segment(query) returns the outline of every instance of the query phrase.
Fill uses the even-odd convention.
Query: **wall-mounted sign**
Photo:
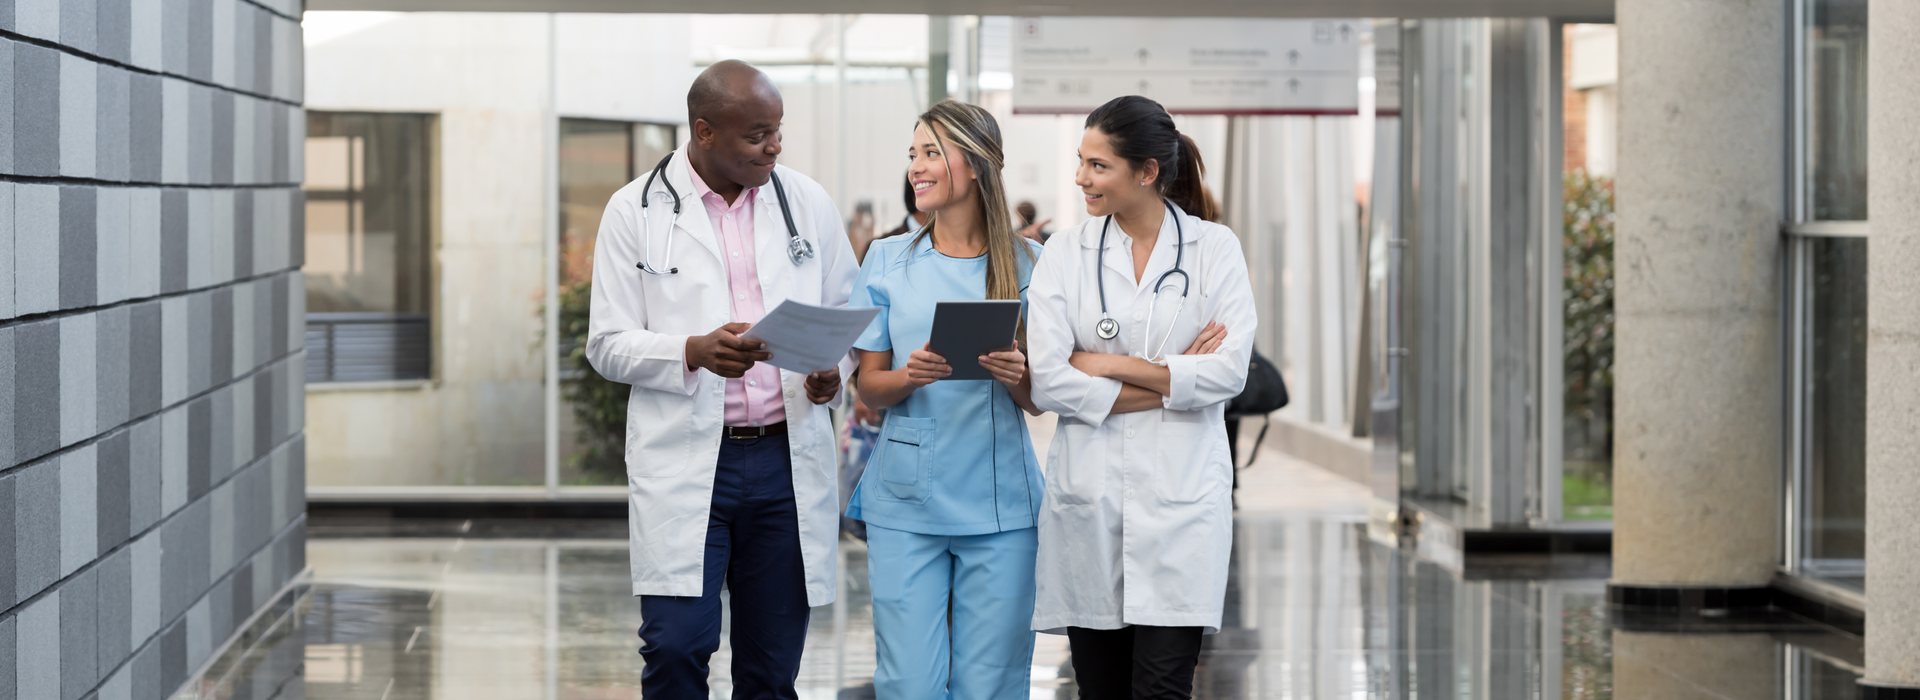
[[[1162,103],[1170,112],[1188,114],[1357,114],[1362,19],[1321,19],[1317,20],[1039,17],[1015,19],[1012,55],[1015,113],[1085,113],[1117,96],[1140,94]]]

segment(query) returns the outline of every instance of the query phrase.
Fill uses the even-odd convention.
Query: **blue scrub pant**
[[[1034,607],[1037,529],[1030,528],[977,536],[935,536],[892,530],[868,523],[868,559],[878,660],[874,683],[877,697],[886,700],[981,700],[1029,697],[1034,639],[1031,626]]]
[[[642,695],[649,700],[692,700],[708,698],[708,659],[719,648],[722,614],[720,592],[723,577],[730,591],[733,698],[793,698],[810,614],[806,590],[787,435],[744,440],[723,439],[718,458],[705,548],[703,592],[699,597],[641,596],[642,624],[638,632],[645,664],[641,676]]]

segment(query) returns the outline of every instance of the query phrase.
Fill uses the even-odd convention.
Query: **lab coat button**
[[[1127,438],[1131,439],[1135,437],[1135,431],[1131,429],[1128,429],[1125,434]]]
[[[1144,318],[1141,313],[1136,312],[1132,316],[1133,321],[1140,321]]]
[[[1132,488],[1128,488],[1125,492],[1125,498],[1128,500],[1133,500],[1135,496],[1135,492]]]

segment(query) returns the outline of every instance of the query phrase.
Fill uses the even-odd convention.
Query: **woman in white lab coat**
[[[1076,176],[1092,218],[1050,238],[1030,285],[1030,358],[1034,403],[1061,416],[1049,453],[1039,530],[1035,630],[1068,634],[1082,698],[1189,698],[1202,635],[1219,631],[1232,535],[1231,474],[1222,412],[1245,383],[1256,318],[1244,255],[1232,231],[1209,221],[1218,211],[1201,183],[1203,165],[1191,139],[1178,133],[1170,116],[1153,100],[1131,95],[1109,102],[1088,116]]]

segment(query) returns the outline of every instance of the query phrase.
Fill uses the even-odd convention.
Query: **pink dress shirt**
[[[703,203],[719,240],[722,256],[727,268],[732,322],[756,323],[766,314],[755,261],[753,204],[759,188],[747,189],[738,195],[732,205],[710,189],[698,174],[689,167],[689,172],[696,194]],[[786,419],[781,393],[779,369],[765,363],[757,363],[740,378],[727,380],[724,397],[724,425],[729,426],[757,426],[774,424]]]

